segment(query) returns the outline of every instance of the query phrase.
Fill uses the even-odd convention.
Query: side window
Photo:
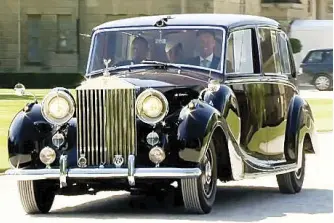
[[[225,63],[226,69],[226,73],[254,73],[253,60],[252,37],[252,33],[251,29],[246,29],[244,30],[236,31],[232,33],[229,37],[227,45],[227,50],[226,65]]]
[[[310,53],[306,60],[307,63],[321,63],[323,59],[323,51],[314,51]]]
[[[290,74],[291,72],[290,58],[288,46],[287,39],[286,35],[282,32],[281,31],[278,35],[278,42],[280,57],[280,61],[282,65],[282,73],[286,74]]]
[[[332,64],[333,62],[333,51],[326,51],[325,56],[325,60],[324,58],[325,62],[325,63],[329,63]]]
[[[260,43],[262,54],[262,58],[263,72],[268,74],[271,73],[281,73],[281,62],[279,56],[276,31],[265,28],[261,28],[259,29],[260,39]]]

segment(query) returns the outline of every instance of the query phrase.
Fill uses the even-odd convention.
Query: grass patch
[[[306,99],[306,100],[310,105],[314,116],[315,122],[316,127],[319,132],[330,131],[334,130],[333,129],[333,100],[331,99]]]
[[[12,120],[16,113],[25,106],[25,104],[33,100],[33,96],[28,96],[20,97],[15,95],[13,89],[0,89],[0,172],[8,167],[7,144],[7,136],[9,127]],[[307,99],[312,109],[313,114],[315,119],[316,127],[319,131],[333,131],[333,99]],[[28,90],[37,96],[39,103],[50,89],[39,89],[37,90]],[[74,89],[70,91],[74,94]]]
[[[11,122],[14,117],[19,111],[21,109],[26,105],[26,103],[30,102],[35,98],[31,96],[17,96],[14,94],[14,90],[10,89],[1,89],[0,92],[0,170],[3,169],[8,168],[7,141],[8,130]],[[43,99],[44,95],[50,90],[41,90],[29,90],[29,92],[35,94],[39,102]]]

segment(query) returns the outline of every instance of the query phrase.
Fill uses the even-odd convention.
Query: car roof
[[[193,26],[197,25],[200,26],[204,25],[211,26],[217,26],[221,27],[230,28],[246,25],[252,25],[257,24],[274,26],[278,27],[280,26],[278,22],[272,19],[260,16],[247,15],[235,14],[211,14],[207,13],[201,14],[196,13],[192,14],[179,14],[165,15],[143,16],[123,19],[106,22],[100,25],[93,28],[93,31],[110,28],[133,27],[152,26],[158,21],[169,16],[170,18],[167,23],[168,25],[183,26]]]
[[[333,51],[333,48],[316,48],[318,49],[313,49],[308,52],[324,51]]]

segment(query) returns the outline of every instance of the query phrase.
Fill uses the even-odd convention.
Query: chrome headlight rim
[[[169,111],[169,104],[167,99],[164,94],[157,90],[151,88],[143,91],[137,98],[135,108],[136,106],[136,114],[139,119],[145,123],[153,125],[158,123],[164,119],[168,113]],[[146,115],[144,111],[142,110],[143,106],[143,102],[149,98],[149,97],[153,97],[158,98],[163,106],[163,108],[159,115],[155,118],[150,117]]]
[[[50,123],[56,125],[62,125],[66,123],[74,116],[75,110],[75,102],[72,96],[68,91],[67,89],[53,89],[44,97],[41,103],[41,112],[44,118]],[[61,118],[57,118],[53,117],[50,113],[49,107],[49,103],[57,97],[59,97],[63,99],[67,102],[69,109],[69,110],[65,116]]]

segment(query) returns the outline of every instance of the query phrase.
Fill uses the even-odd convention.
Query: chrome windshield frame
[[[149,26],[139,27],[133,27],[111,28],[107,28],[94,31],[91,40],[88,59],[86,66],[86,71],[85,76],[92,76],[92,74],[99,73],[103,72],[104,69],[97,70],[89,72],[91,60],[92,55],[95,42],[96,35],[100,33],[114,31],[127,31],[158,30],[181,29],[211,29],[218,30],[222,31],[222,42],[220,59],[220,69],[215,69],[192,65],[186,64],[180,64],[172,63],[181,67],[193,69],[197,70],[202,70],[208,73],[213,72],[222,74],[224,70],[225,65],[224,60],[225,62],[225,56],[224,58],[225,53],[226,37],[226,28],[219,26],[212,25],[212,26],[208,25],[188,26],[170,25],[172,26],[160,27]],[[137,68],[142,68],[148,66],[147,64],[142,64],[143,66],[139,64],[132,67]],[[126,65],[118,68],[127,69],[130,65]]]

